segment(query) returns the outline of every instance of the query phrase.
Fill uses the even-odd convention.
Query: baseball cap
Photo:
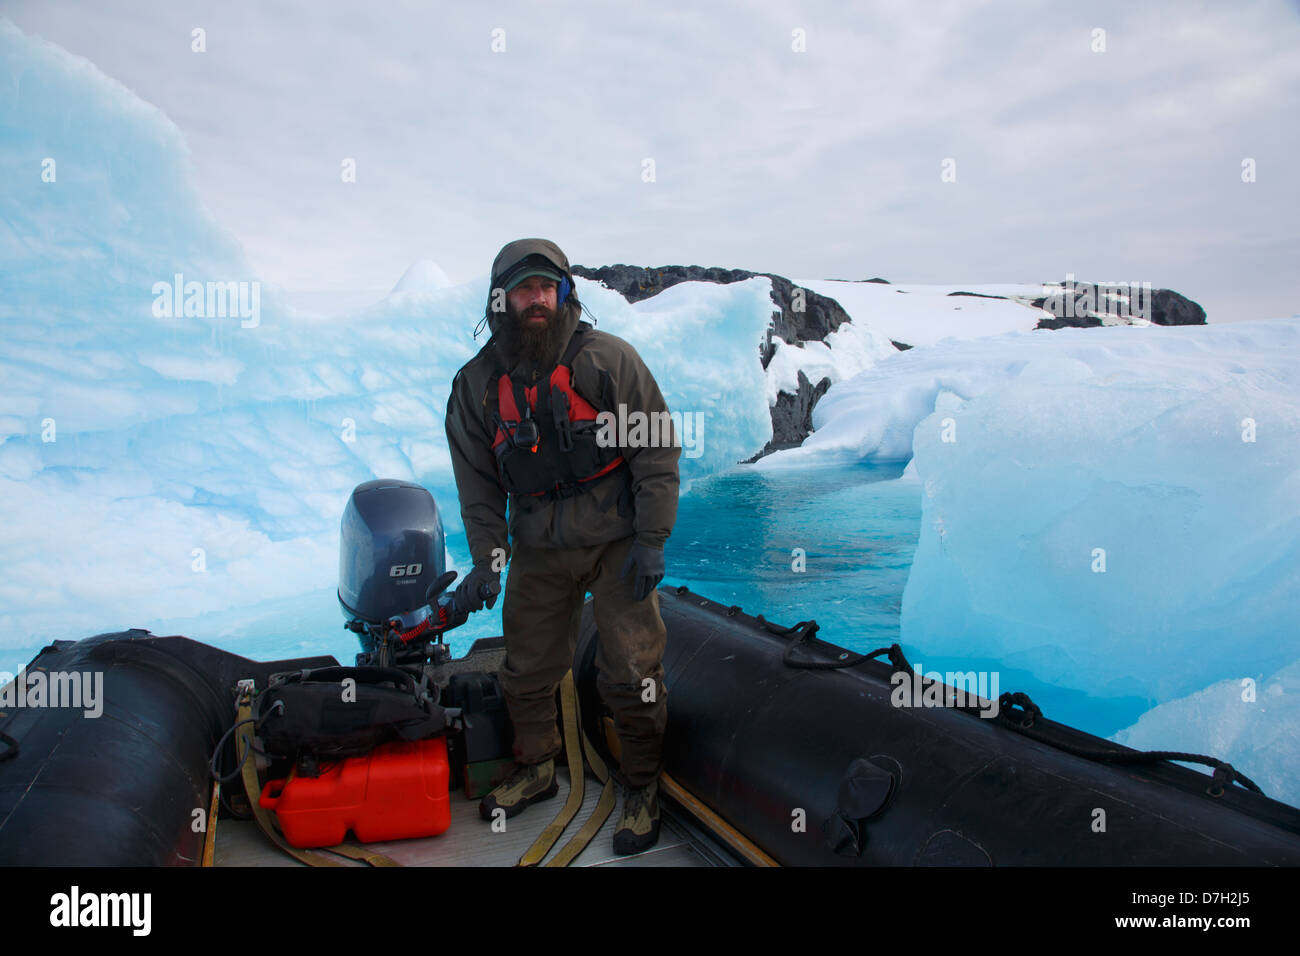
[[[550,279],[558,284],[565,277],[542,255],[530,255],[523,260],[509,273],[503,279],[501,287],[508,292],[528,278],[538,276]]]

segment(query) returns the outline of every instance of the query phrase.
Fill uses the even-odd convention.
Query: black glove
[[[474,567],[457,588],[454,595],[455,604],[458,611],[466,613],[474,612],[482,609],[486,603],[487,608],[493,608],[500,591],[500,573],[491,570],[489,565],[485,564]]]
[[[644,600],[657,586],[665,575],[665,560],[663,551],[635,541],[629,551],[620,574],[620,578],[626,577],[630,569],[635,566],[635,599],[639,601]]]

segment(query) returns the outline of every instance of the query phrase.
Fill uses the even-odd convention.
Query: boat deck
[[[451,791],[451,827],[436,837],[364,845],[408,866],[513,866],[565,804],[569,791],[568,768],[556,767],[560,789],[555,798],[536,805],[507,822],[504,832],[494,832],[489,824],[478,816],[478,800],[467,800],[462,790]],[[732,852],[700,828],[674,801],[661,795],[661,832],[657,845],[633,856],[616,856],[610,847],[622,804],[614,809],[598,833],[571,865],[576,866],[661,866],[676,867],[731,866],[742,865]],[[272,844],[253,821],[219,820],[215,840],[215,865],[226,867],[287,867],[305,866]],[[601,783],[589,773],[585,785],[583,806],[547,856],[548,861],[576,833],[595,808],[601,791]],[[343,865],[366,866],[340,857]]]

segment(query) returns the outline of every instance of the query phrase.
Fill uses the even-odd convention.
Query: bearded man
[[[653,421],[667,421],[668,408],[653,376],[630,343],[583,323],[568,258],[552,241],[523,238],[505,245],[493,263],[485,318],[493,336],[456,375],[447,405],[446,430],[473,568],[456,591],[457,606],[470,611],[495,603],[503,561],[510,560],[502,610],[506,653],[499,675],[515,735],[515,769],[479,806],[484,820],[500,809],[509,817],[557,794],[554,761],[562,746],[556,722],[555,689],[571,665],[585,594],[590,591],[599,638],[596,659],[599,693],[612,712],[621,747],[619,778],[623,786],[623,810],[614,839],[615,853],[636,853],[656,843],[659,831],[658,785],[667,715],[662,660],[667,635],[655,589],[665,574],[664,548],[677,516],[680,446],[675,439],[649,447],[606,447],[598,438],[597,414],[643,412]]]

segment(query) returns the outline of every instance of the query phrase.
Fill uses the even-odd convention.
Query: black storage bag
[[[394,741],[414,741],[433,737],[446,730],[446,717],[442,707],[409,673],[395,668],[339,666],[272,674],[268,688],[257,696],[254,715],[257,732],[268,755],[295,761],[303,770],[318,761],[365,755],[377,746]],[[345,679],[356,683],[344,686]]]

